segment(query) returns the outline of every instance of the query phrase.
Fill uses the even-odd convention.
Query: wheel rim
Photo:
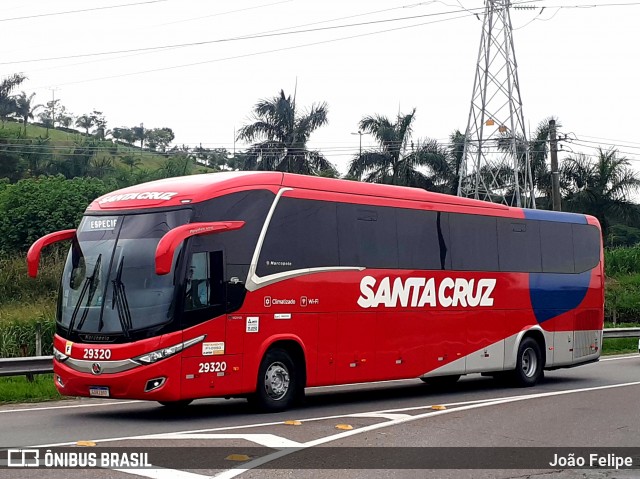
[[[267,396],[273,400],[280,400],[286,395],[289,389],[290,377],[287,369],[285,365],[279,362],[273,362],[268,368],[265,374],[265,389]]]
[[[537,364],[538,360],[534,350],[532,348],[528,348],[523,351],[521,365],[522,371],[525,376],[529,378],[533,377],[537,370]]]

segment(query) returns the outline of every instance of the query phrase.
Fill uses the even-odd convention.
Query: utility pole
[[[359,132],[350,133],[353,135],[359,135],[359,156],[361,159],[362,155],[362,136],[364,133],[360,130],[357,131]]]
[[[556,128],[556,123],[554,119],[549,120],[550,150],[552,183],[552,202],[554,211],[561,211],[561,200],[559,182],[558,159],[557,155],[558,151],[557,147]]]
[[[52,95],[51,112],[51,119],[52,129],[55,129],[55,91],[58,89],[54,87],[55,88],[51,88]]]

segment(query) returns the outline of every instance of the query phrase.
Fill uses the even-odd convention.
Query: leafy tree
[[[135,134],[131,128],[121,127],[117,127],[112,130],[111,135],[116,140],[125,142],[129,144],[133,144],[136,140]]]
[[[107,122],[104,116],[103,112],[98,111],[94,109],[90,115],[96,128],[96,132],[95,133],[98,139],[103,140],[105,139],[106,129]]]
[[[14,138],[15,134],[0,130],[0,178],[12,181],[16,181],[21,177],[20,164],[19,146],[17,146]]]
[[[67,111],[65,105],[61,105],[56,109],[55,116],[55,122],[59,125],[63,127],[68,128],[73,124],[74,118],[73,114]]]
[[[308,150],[307,145],[310,135],[318,128],[326,124],[328,109],[326,103],[313,104],[309,110],[301,113],[297,109],[295,98],[287,97],[282,89],[278,96],[268,99],[262,99],[255,106],[253,112],[253,122],[242,127],[238,132],[237,139],[254,143],[247,151],[248,155],[245,169],[253,169],[269,171],[274,170],[303,174],[317,174],[326,170],[335,170],[334,166],[318,151]]]
[[[8,117],[15,113],[16,105],[15,97],[11,96],[11,92],[23,82],[26,78],[26,76],[19,74],[14,74],[5,78],[0,83],[0,120],[2,124],[2,128],[4,128],[4,124]]]
[[[24,252],[36,239],[52,231],[75,228],[88,204],[97,197],[110,191],[114,186],[96,178],[79,178],[68,180],[61,176],[24,179],[0,189],[0,252],[5,253]]]
[[[146,135],[146,139],[149,149],[154,151],[158,148],[164,153],[171,142],[172,142],[175,136],[171,128],[158,128],[147,130]]]
[[[22,120],[24,130],[24,134],[26,137],[26,132],[28,120],[34,118],[34,112],[43,106],[40,104],[36,105],[32,105],[32,101],[35,94],[35,92],[28,96],[23,90],[15,99],[16,103],[16,116]]]
[[[193,160],[188,154],[185,153],[181,154],[176,154],[167,159],[164,163],[161,169],[157,171],[157,176],[160,178],[167,178],[188,175],[192,173],[193,165]]]
[[[191,154],[196,163],[207,166],[217,171],[230,170],[229,164],[228,163],[231,158],[231,154],[224,148],[212,148],[214,149],[205,148],[201,145],[192,149]]]
[[[143,124],[139,125],[141,126],[132,127],[131,130],[133,134],[134,142],[136,141],[140,141],[140,148],[142,149],[144,145],[144,143],[146,139],[146,131],[144,128]]]
[[[640,223],[640,211],[637,206],[629,200],[629,195],[640,188],[640,179],[635,172],[631,169],[629,160],[623,157],[619,157],[617,150],[613,149],[606,151],[599,149],[596,161],[591,161],[586,155],[580,154],[568,158],[564,160],[561,170],[566,193],[564,204],[567,210],[591,215],[596,217],[600,222],[605,240],[608,236],[611,224],[617,222],[636,225]]]
[[[367,150],[357,154],[350,164],[348,175],[368,182],[372,182],[434,189],[434,180],[418,169],[422,167],[430,167],[432,171],[439,171],[444,169],[447,162],[447,152],[434,140],[426,140],[415,143],[411,141],[412,125],[415,119],[415,108],[408,114],[399,113],[394,123],[382,115],[366,116],[359,122],[359,130],[372,135],[379,142],[379,148],[374,150]]]

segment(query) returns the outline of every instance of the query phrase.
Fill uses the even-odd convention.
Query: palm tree
[[[445,150],[439,149],[441,156],[434,155],[430,157],[431,161],[426,165],[428,170],[431,174],[431,179],[434,183],[434,191],[452,195],[457,195],[460,171],[464,151],[465,135],[458,130],[456,130],[449,135],[449,147]]]
[[[16,105],[15,98],[11,96],[11,92],[25,80],[26,76],[19,74],[14,74],[0,81],[0,120],[2,124],[2,128],[4,128],[4,124],[6,120],[11,114],[15,113]]]
[[[26,136],[26,132],[28,120],[34,118],[34,112],[39,108],[44,106],[40,104],[36,105],[32,105],[31,103],[36,93],[32,93],[31,95],[27,96],[23,90],[19,95],[16,96],[16,116],[22,119],[24,131],[24,135]]]
[[[542,196],[537,198],[537,204],[547,209],[551,209],[552,193],[552,177],[548,162],[549,148],[548,144],[550,129],[549,124],[550,120],[556,120],[556,128],[561,128],[562,126],[556,117],[551,116],[542,120],[537,126],[532,136],[526,141],[520,135],[516,139],[516,145],[519,162],[519,177],[521,180],[527,177],[526,165],[525,161],[528,147],[529,153],[529,157],[533,187]],[[511,140],[510,133],[506,133],[499,140],[498,145],[501,150],[506,152],[511,150]],[[512,166],[506,167],[506,164],[504,174],[507,179],[513,176]],[[511,171],[507,171],[510,167]]]
[[[141,163],[141,159],[132,155],[127,155],[123,157],[122,157],[120,161],[125,165],[129,166],[130,168],[130,173],[133,173],[134,168],[138,167]]]
[[[604,237],[607,237],[612,221],[617,221],[627,224],[640,222],[640,211],[636,205],[628,199],[628,195],[640,189],[640,179],[637,175],[629,166],[629,160],[623,157],[618,157],[618,152],[614,148],[606,152],[599,148],[597,161],[593,162],[586,156],[582,154],[567,158],[562,165],[561,172],[566,192],[564,203],[566,210],[588,214],[596,217],[600,222]]]
[[[255,142],[248,150],[248,160],[245,165],[245,169],[270,170],[283,171],[304,174],[319,174],[324,171],[335,171],[334,166],[318,151],[308,150],[307,143],[312,132],[327,123],[328,109],[326,103],[313,104],[310,109],[301,114],[296,109],[295,97],[287,96],[282,89],[278,96],[268,99],[262,99],[255,105],[253,113],[253,123],[244,126],[238,131],[237,139],[249,142]]]
[[[418,170],[419,167],[425,167],[433,172],[444,171],[447,160],[447,152],[434,140],[425,140],[415,143],[411,141],[412,125],[415,119],[415,107],[410,114],[404,115],[399,113],[394,124],[386,117],[379,115],[364,117],[359,124],[359,130],[372,135],[379,142],[379,148],[375,150],[366,150],[357,154],[351,162],[348,175],[369,182],[419,187],[436,190],[437,174],[433,174],[433,178]]]
[[[85,114],[83,114],[76,119],[75,125],[79,127],[80,128],[84,128],[87,135],[89,135],[89,129],[93,127],[95,124],[95,119],[96,118],[91,115]]]

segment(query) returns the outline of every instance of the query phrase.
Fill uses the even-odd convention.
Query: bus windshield
[[[189,221],[191,211],[186,209],[131,215],[103,216],[85,216],[81,222],[64,266],[59,306],[58,323],[70,332],[81,334],[129,336],[129,332],[167,324],[173,319],[175,306],[175,262],[179,252],[175,256],[171,274],[159,276],[154,271],[154,258],[156,247],[161,237],[170,230]]]

